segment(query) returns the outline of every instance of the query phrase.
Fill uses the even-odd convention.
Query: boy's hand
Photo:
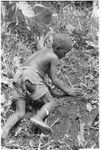
[[[37,47],[38,45],[38,49],[42,49],[44,46],[44,38],[43,34],[40,38],[40,40],[38,37],[37,41],[38,39]]]
[[[82,94],[82,92],[80,88],[77,88],[72,87],[68,88],[68,91],[66,93],[71,96],[78,96]]]

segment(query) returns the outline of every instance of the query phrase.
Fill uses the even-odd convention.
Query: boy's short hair
[[[63,49],[67,51],[68,53],[72,48],[72,41],[69,36],[65,33],[58,33],[53,35],[53,40],[52,47],[54,51],[60,50]]]

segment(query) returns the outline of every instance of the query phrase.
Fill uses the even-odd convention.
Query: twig
[[[55,120],[53,124],[51,125],[51,129],[59,120],[59,118],[56,119],[58,120]]]
[[[40,139],[39,141],[38,150],[41,150],[41,144],[42,144]]]
[[[40,147],[43,148],[49,145],[53,142],[55,141],[53,140],[50,141],[44,145]]]
[[[68,134],[70,127],[70,123],[69,121],[68,131],[67,129],[66,134]]]
[[[41,146],[42,142],[41,141],[44,135],[45,134],[41,133],[39,141],[38,150],[41,150]]]
[[[70,127],[70,123],[69,121],[69,126],[67,131],[66,132],[66,133],[63,138],[62,140],[63,142],[66,136],[68,139],[68,134]]]
[[[79,18],[77,18],[79,25],[81,32],[82,30],[82,28]]]
[[[69,54],[72,54],[73,51],[74,53],[75,49],[73,49],[66,54],[66,58],[67,58],[71,55]],[[63,57],[63,59],[64,59],[64,58]]]
[[[73,86],[69,78],[65,73],[64,75],[67,79],[70,85],[70,87],[74,87]]]
[[[90,126],[90,128],[94,129],[99,130],[99,128]]]
[[[96,145],[96,143],[94,143],[90,148],[94,149]]]

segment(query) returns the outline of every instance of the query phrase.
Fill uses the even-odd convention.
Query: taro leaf
[[[18,3],[18,7],[21,11],[22,10],[23,15],[27,17],[33,17],[34,15],[33,9],[32,9],[30,5],[27,4],[27,2],[22,2],[22,1]]]

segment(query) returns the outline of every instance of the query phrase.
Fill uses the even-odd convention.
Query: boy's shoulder
[[[56,60],[54,59],[58,60],[58,56],[52,51],[49,51],[47,54],[47,56],[52,60]]]

